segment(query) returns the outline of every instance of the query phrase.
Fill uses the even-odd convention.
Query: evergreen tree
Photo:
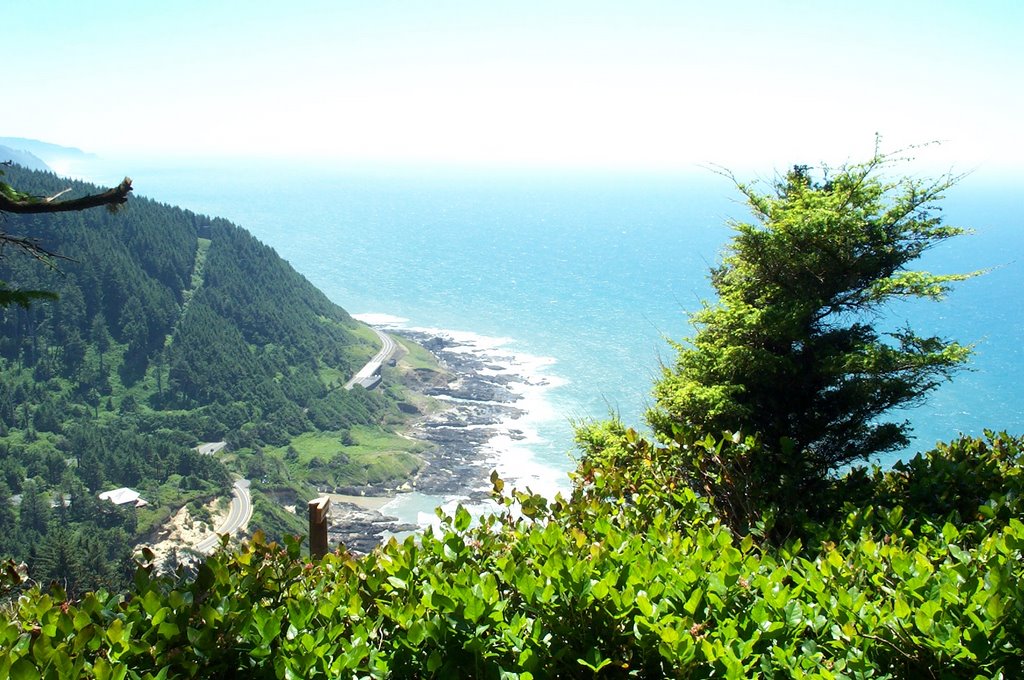
[[[93,317],[90,328],[90,337],[98,354],[99,362],[99,370],[100,376],[106,376],[106,368],[104,364],[104,356],[110,347],[111,339],[107,329],[107,323],[100,312]]]
[[[35,479],[29,479],[24,483],[22,491],[22,499],[19,511],[19,525],[28,540],[32,540],[36,536],[45,534],[48,529],[51,514],[49,500],[46,494],[41,490],[40,485]]]
[[[953,284],[972,275],[938,275],[906,268],[927,249],[964,231],[941,223],[935,204],[958,178],[888,180],[879,176],[896,159],[877,152],[867,163],[844,166],[816,181],[808,167],[795,167],[767,193],[737,182],[755,217],[755,223],[738,223],[722,264],[711,272],[718,299],[691,316],[698,332],[689,344],[677,345],[678,357],[655,387],[656,405],[648,414],[649,422],[664,441],[704,435],[720,436],[723,431],[759,435],[760,449],[737,447],[718,456],[694,453],[701,447],[680,447],[685,466],[694,471],[696,486],[731,507],[777,508],[781,512],[809,510],[824,502],[830,476],[842,466],[908,444],[909,423],[882,420],[891,409],[916,404],[967,360],[969,348],[946,339],[919,335],[909,327],[884,334],[876,326],[883,304],[901,298],[941,299]]]
[[[0,556],[6,556],[11,548],[14,541],[17,528],[17,519],[13,507],[10,489],[4,481],[0,479],[0,543],[5,546],[0,552]]]
[[[102,588],[114,590],[121,585],[116,577],[117,569],[117,559],[112,560],[111,555],[118,555],[117,551],[113,552],[107,548],[115,549],[115,545],[106,545],[117,541],[110,541],[112,532],[104,532],[102,536],[92,532],[79,531],[75,538],[74,549],[75,582],[79,592],[96,590]]]
[[[100,507],[100,501],[97,496],[89,492],[85,485],[80,479],[69,472],[62,481],[62,486],[70,501],[69,515],[72,520],[77,522],[94,521],[98,515]]]
[[[41,541],[34,552],[34,558],[30,563],[30,572],[34,578],[42,582],[56,582],[70,594],[75,593],[76,589],[79,567],[76,557],[78,552],[73,544],[73,534],[67,527],[56,522],[54,527]]]
[[[79,477],[88,489],[94,493],[98,493],[102,487],[105,481],[103,461],[100,456],[101,451],[90,446],[90,447],[78,453],[78,473]]]

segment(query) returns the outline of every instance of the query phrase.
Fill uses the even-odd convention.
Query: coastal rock
[[[340,543],[351,552],[364,554],[369,552],[380,543],[385,532],[397,533],[417,530],[418,526],[400,522],[396,517],[384,515],[377,511],[364,509],[352,503],[337,502],[331,504],[328,533],[328,544],[333,546]]]
[[[400,411],[406,414],[411,415],[419,415],[422,411],[413,404],[406,402],[399,402],[397,405]]]
[[[426,394],[432,396],[444,396],[449,398],[470,401],[505,403],[512,403],[520,398],[513,393],[498,381],[491,378],[475,375],[465,377],[444,387],[432,387],[425,390]]]
[[[419,421],[408,434],[413,437],[434,444],[424,455],[424,465],[406,488],[433,495],[458,495],[473,504],[490,498],[489,474],[496,464],[488,444],[500,435],[518,441],[527,437],[522,430],[510,427],[510,423],[524,416],[526,411],[516,405],[523,398],[516,390],[516,385],[536,384],[499,362],[503,359],[492,351],[474,353],[475,347],[447,336],[400,328],[389,328],[388,332],[411,339],[432,352],[451,377],[443,381],[436,371],[414,371],[406,373],[404,381],[407,386],[444,403],[445,408]],[[350,549],[364,552],[377,545],[383,535],[417,528],[398,524],[396,519],[341,503],[334,508],[330,535],[332,541],[342,541]],[[359,495],[361,489],[338,489],[340,493]],[[394,491],[374,489],[379,493],[390,493]]]
[[[473,352],[471,345],[443,336],[404,329],[392,329],[394,333],[410,338],[431,351],[439,361],[455,378],[445,383],[424,387],[423,392],[446,403],[446,409],[422,421],[413,429],[412,436],[436,444],[415,480],[416,490],[433,494],[465,494],[474,489],[489,488],[488,477],[495,463],[486,448],[490,441],[503,434],[519,440],[525,437],[520,430],[510,430],[508,423],[523,416],[526,412],[514,405],[523,398],[513,389],[516,383],[525,384],[526,380],[495,360],[493,353],[483,354]]]

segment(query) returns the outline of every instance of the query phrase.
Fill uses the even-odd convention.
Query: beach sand
[[[393,500],[393,496],[373,496],[351,495],[329,493],[324,495],[330,496],[332,502],[347,503],[355,505],[365,510],[372,511],[379,511],[384,505]]]

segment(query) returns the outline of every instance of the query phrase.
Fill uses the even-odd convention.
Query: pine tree
[[[29,479],[24,483],[22,491],[22,499],[19,511],[19,526],[30,541],[33,536],[43,535],[47,533],[51,515],[48,496],[41,490],[39,483],[34,479]]]
[[[0,552],[0,556],[6,555],[12,544],[15,540],[15,535],[18,525],[12,502],[10,489],[4,481],[0,480],[0,543],[5,546]]]
[[[73,597],[80,592],[80,585],[82,570],[74,534],[64,525],[57,523],[42,540],[34,554],[34,558],[29,565],[31,575],[37,580],[43,583],[55,582],[64,589],[67,594]]]
[[[758,497],[755,503],[724,503],[776,509],[781,513],[811,509],[825,501],[830,476],[843,466],[908,444],[909,423],[884,421],[884,415],[894,408],[914,405],[961,367],[971,350],[955,341],[920,335],[908,327],[884,334],[875,325],[886,302],[906,298],[942,299],[953,283],[973,274],[936,274],[908,269],[908,265],[930,248],[965,231],[942,224],[934,205],[958,178],[887,180],[880,176],[896,159],[877,152],[867,163],[844,166],[815,180],[809,167],[795,167],[766,194],[737,182],[755,217],[754,223],[738,223],[721,265],[711,272],[718,299],[691,316],[698,332],[688,344],[679,344],[676,364],[666,369],[655,390],[656,404],[647,417],[663,441],[730,432],[758,435],[761,447],[714,458],[693,453],[698,448],[682,446],[680,456],[700,456],[684,463],[697,476],[696,487],[721,495],[723,501],[731,494]]]

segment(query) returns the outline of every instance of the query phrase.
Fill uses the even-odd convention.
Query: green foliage
[[[137,570],[132,591],[121,597],[102,592],[69,602],[60,591],[29,590],[0,631],[0,675],[84,672],[101,677],[479,677],[484,678],[603,677],[1018,677],[1024,670],[1024,526],[1021,522],[1021,440],[994,434],[986,440],[961,440],[908,464],[913,471],[874,472],[879,498],[914,500],[938,469],[954,469],[965,485],[976,472],[982,489],[999,489],[972,510],[935,516],[928,507],[875,504],[857,509],[803,541],[792,540],[776,546],[730,531],[688,487],[670,488],[671,503],[652,502],[639,470],[657,469],[658,446],[651,445],[652,459],[602,478],[579,477],[571,503],[516,491],[498,495],[499,513],[475,520],[461,507],[422,537],[390,542],[360,560],[340,550],[317,563],[305,562],[298,543],[270,544],[258,536],[235,553],[220,552],[207,560],[195,576],[155,576],[147,566]],[[8,588],[19,578],[7,569]]]
[[[1021,517],[1024,470],[1021,464],[1021,440],[1002,433],[985,432],[985,439],[964,436],[947,444],[939,444],[936,449],[895,464],[888,472],[875,467],[870,475],[861,470],[855,470],[843,478],[837,487],[840,497],[855,505],[863,503],[903,507],[910,516],[916,518],[948,518],[956,524],[973,520],[991,520],[1005,525],[1013,517]]]
[[[12,201],[22,201],[29,200],[33,197],[23,192],[17,190],[4,181],[0,181],[0,195]],[[5,162],[0,165],[10,167],[10,162]],[[4,175],[5,171],[0,171],[0,176]]]
[[[873,421],[890,406],[922,395],[964,359],[964,347],[902,331],[885,344],[868,324],[845,321],[895,295],[939,297],[957,276],[934,277],[901,269],[929,245],[957,233],[928,216],[927,207],[947,185],[904,184],[901,194],[870,176],[884,157],[815,186],[798,167],[772,198],[745,191],[763,227],[740,226],[734,251],[714,277],[724,304],[697,314],[701,332],[659,387],[655,443],[613,420],[578,429],[582,457],[569,501],[511,490],[494,474],[496,512],[477,519],[461,506],[422,535],[387,543],[358,560],[341,548],[315,564],[303,558],[299,540],[270,543],[260,533],[234,553],[223,549],[196,568],[159,576],[148,562],[138,565],[126,590],[112,595],[136,514],[96,504],[93,491],[103,483],[158,474],[192,489],[224,470],[211,458],[188,453],[188,431],[233,431],[239,462],[257,476],[278,477],[319,460],[325,447],[363,445],[388,398],[357,389],[342,395],[319,379],[355,355],[336,346],[348,321],[314,295],[302,303],[317,319],[272,308],[275,275],[251,268],[267,251],[225,223],[198,228],[210,243],[188,236],[185,263],[160,275],[181,277],[167,298],[157,285],[130,307],[110,309],[102,292],[144,283],[149,274],[81,274],[91,284],[65,288],[68,308],[11,310],[0,345],[9,367],[0,384],[0,503],[14,490],[23,494],[19,512],[0,512],[0,525],[26,546],[30,565],[0,564],[0,678],[323,677],[823,677],[1019,677],[1024,675],[1024,483],[1021,438],[987,432],[984,439],[963,438],[886,471],[855,469],[841,478],[827,473],[854,451],[881,450],[903,436],[903,426]],[[775,419],[803,397],[779,394],[776,414],[760,413],[768,384],[822,389],[783,425]],[[258,520],[282,529],[302,522],[256,490]],[[403,451],[378,472],[415,462]],[[817,284],[838,272],[849,274],[832,289]],[[238,249],[238,263],[218,252],[218,243]],[[302,435],[319,421],[331,435]],[[810,266],[780,269],[785,255]],[[307,285],[285,277],[298,297]],[[215,378],[188,368],[204,362]]]
[[[936,204],[958,178],[947,176],[934,181],[905,178],[892,181],[879,176],[896,161],[878,152],[867,163],[844,166],[815,182],[806,166],[797,166],[765,194],[738,182],[757,222],[738,223],[722,264],[711,272],[718,301],[691,315],[698,332],[689,344],[677,345],[678,356],[655,387],[656,406],[648,412],[649,422],[663,441],[681,440],[680,453],[704,455],[687,440],[734,431],[757,436],[759,448],[755,456],[745,447],[722,452],[722,457],[706,467],[700,459],[680,463],[696,473],[692,485],[737,497],[731,505],[813,513],[827,497],[829,476],[843,466],[906,445],[909,424],[883,421],[889,410],[916,403],[959,368],[971,352],[967,347],[941,338],[921,336],[909,328],[883,334],[875,327],[881,307],[897,298],[941,299],[953,284],[974,274],[938,275],[906,268],[926,250],[964,231],[940,224]],[[742,497],[756,487],[772,489],[771,495],[749,503]],[[736,516],[740,527],[755,518]]]
[[[57,296],[51,291],[15,289],[9,288],[5,282],[0,281],[0,307],[15,305],[27,308],[34,302],[45,300],[54,300]],[[0,197],[9,201],[16,202],[32,201],[34,197],[17,190],[4,181],[0,180]],[[33,246],[30,241],[22,246],[28,250],[29,254],[38,255],[41,261],[49,263],[46,257],[40,252],[31,250]],[[7,243],[7,233],[0,233],[0,248]],[[11,162],[0,163],[0,166],[11,167]],[[4,175],[4,171],[0,170],[0,178]]]
[[[35,234],[40,242],[68,257],[58,273],[22,256],[0,259],[0,279],[22,290],[47,289],[59,294],[59,301],[0,311],[0,355],[15,368],[30,369],[36,382],[55,379],[67,382],[66,398],[88,407],[95,419],[107,401],[145,427],[160,426],[152,416],[159,413],[180,421],[182,409],[194,415],[181,429],[197,431],[196,421],[203,420],[202,432],[220,439],[247,422],[259,424],[252,436],[256,443],[278,445],[303,432],[377,422],[380,412],[395,408],[379,395],[337,389],[319,378],[324,367],[347,376],[376,349],[356,332],[356,323],[272,251],[243,230],[223,220],[204,217],[137,198],[129,208],[113,215],[100,211],[40,216],[8,215],[9,228]],[[31,195],[45,195],[57,190],[54,176],[11,168],[12,182]],[[72,182],[75,191],[89,190],[87,185]],[[123,390],[132,390],[125,407]]]
[[[33,303],[47,300],[52,301],[58,299],[57,295],[51,291],[29,290],[13,290],[6,287],[6,285],[0,280],[0,307],[7,307],[13,305],[17,305],[23,308],[27,308]]]
[[[0,308],[0,478],[14,495],[29,487],[28,501],[14,525],[3,520],[11,505],[0,511],[0,556],[27,561],[33,578],[62,578],[74,595],[84,587],[121,588],[123,575],[115,568],[100,582],[73,560],[49,560],[70,570],[62,575],[46,566],[44,538],[55,524],[67,530],[65,547],[92,535],[113,548],[108,561],[117,566],[130,556],[130,546],[182,504],[228,493],[231,478],[220,457],[202,456],[191,449],[197,442],[226,440],[236,450],[285,445],[301,434],[379,424],[398,411],[393,395],[362,390],[347,391],[320,379],[327,366],[333,374],[348,376],[376,350],[355,322],[267,247],[237,226],[136,197],[124,210],[32,215],[3,214],[5,232],[31,234],[47,252],[61,252],[60,270],[42,266],[30,251],[6,252],[0,260],[0,279],[16,291],[50,290],[52,299],[31,298],[32,305]],[[75,193],[89,193],[90,186],[12,167],[6,171],[12,184],[28,195],[52,195],[69,184]],[[127,515],[96,503],[96,493],[117,486],[135,487],[154,507]],[[365,479],[390,478],[416,468],[416,462],[396,453],[391,460],[369,461],[357,471]],[[51,510],[47,504],[66,495],[74,496],[70,507]]]

